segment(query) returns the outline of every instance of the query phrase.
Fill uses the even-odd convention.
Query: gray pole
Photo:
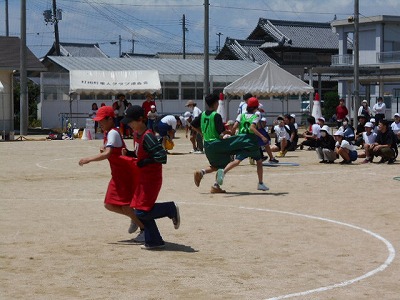
[[[204,17],[204,72],[203,93],[203,106],[204,110],[206,108],[205,103],[205,96],[209,94],[209,2],[210,1],[206,0],[204,2],[204,10],[205,8]]]
[[[122,39],[120,34],[119,36],[119,57],[121,57],[122,53],[122,44],[121,46]]]
[[[358,120],[357,121],[358,108],[360,107],[359,88],[359,2],[358,0],[354,0],[354,96],[353,119],[353,126],[356,128]]]
[[[187,58],[186,57],[186,45],[185,47],[186,41],[185,35],[186,29],[186,27],[185,14],[183,14],[182,22],[183,38],[183,59]]]
[[[28,125],[28,107],[27,86],[27,82],[26,59],[26,0],[21,0],[21,31],[20,54],[20,135],[22,136],[27,135]]]
[[[56,0],[53,0],[53,17],[54,21],[55,39],[55,45],[56,55],[59,56],[60,56],[60,48],[59,35],[58,24],[57,13]]]
[[[6,36],[9,36],[9,22],[8,7],[8,0],[5,0],[5,22],[6,32]]]

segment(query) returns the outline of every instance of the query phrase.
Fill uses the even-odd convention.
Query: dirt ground
[[[205,155],[189,153],[190,143],[180,131],[174,147],[164,168],[164,182],[158,202],[174,200],[179,204],[181,213],[181,228],[175,230],[170,219],[159,219],[158,224],[167,248],[162,251],[146,251],[129,241],[137,234],[128,235],[129,219],[105,210],[103,206],[103,198],[110,176],[108,161],[92,163],[83,167],[78,166],[79,158],[97,153],[101,141],[72,140],[68,141],[20,141],[0,143],[0,299],[287,299],[400,299],[400,264],[396,251],[400,246],[400,181],[392,179],[400,175],[399,162],[389,165],[355,163],[351,165],[319,165],[315,152],[305,150],[288,153],[281,161],[299,163],[300,166],[264,167],[265,182],[270,188],[268,192],[257,191],[256,168],[247,161],[226,175],[223,187],[227,190],[227,194],[209,194],[215,175],[206,175],[199,188],[194,185],[192,172],[208,165]]]

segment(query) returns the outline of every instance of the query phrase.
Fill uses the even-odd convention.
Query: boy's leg
[[[136,224],[142,229],[144,228],[144,225],[143,224],[138,218],[135,214],[134,210],[128,205],[121,206],[117,205],[109,204],[105,204],[105,208],[110,211],[127,216]]]

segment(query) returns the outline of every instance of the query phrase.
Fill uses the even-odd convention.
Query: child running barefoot
[[[117,128],[114,127],[114,120],[115,116],[114,109],[109,106],[103,106],[98,110],[94,120],[99,122],[101,129],[105,132],[104,143],[100,150],[100,153],[94,156],[83,158],[79,161],[79,165],[82,166],[91,162],[108,159],[110,165],[112,178],[109,183],[104,202],[107,210],[128,216],[131,220],[131,224],[128,231],[130,233],[135,232],[139,226],[141,231],[134,241],[139,242],[144,242],[144,227],[130,207],[134,191],[133,172],[133,166],[132,159],[122,156],[122,149],[125,148],[125,144]]]
[[[159,232],[155,219],[165,217],[169,217],[172,221],[175,229],[178,229],[180,225],[180,216],[178,206],[173,202],[156,203],[157,198],[162,185],[162,164],[167,163],[167,154],[165,150],[157,140],[152,130],[147,128],[145,115],[142,107],[135,105],[128,108],[124,118],[121,122],[130,126],[134,132],[134,151],[129,151],[124,148],[123,153],[137,158],[137,164],[138,180],[131,205],[140,221],[144,224],[145,243],[141,249],[152,250],[160,249],[165,247],[165,243]]]

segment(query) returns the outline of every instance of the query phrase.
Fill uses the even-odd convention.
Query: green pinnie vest
[[[201,121],[200,126],[201,124],[201,130],[203,134],[204,141],[213,141],[219,139],[219,135],[216,129],[215,124],[214,118],[217,113],[216,111],[213,111],[208,117],[204,111],[201,115]]]

